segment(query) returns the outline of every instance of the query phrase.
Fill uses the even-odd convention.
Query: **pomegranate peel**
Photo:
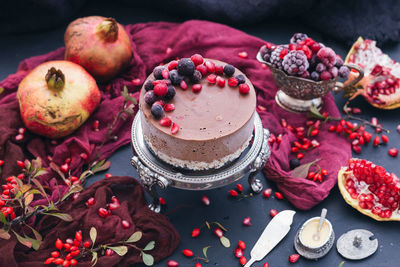
[[[390,217],[383,217],[378,214],[373,213],[372,211],[375,207],[375,206],[370,209],[362,208],[360,205],[360,195],[365,193],[361,193],[361,194],[356,193],[358,197],[354,199],[348,189],[349,188],[346,184],[348,179],[352,179],[354,182],[354,177],[358,182],[358,178],[354,176],[353,171],[348,169],[348,166],[344,166],[339,170],[338,175],[338,185],[340,192],[347,203],[355,209],[361,213],[374,219],[378,221],[400,221],[400,214],[397,206],[393,211],[392,210]],[[381,170],[385,171],[387,173],[384,168],[364,160],[368,164],[375,166]],[[376,203],[374,199],[374,203],[381,208],[388,210],[388,208],[384,207],[380,203]],[[348,161],[350,162],[353,161],[363,161],[354,157]],[[393,182],[398,184],[398,188],[400,189],[400,185],[399,181],[393,178]],[[370,190],[368,194],[373,194],[375,199],[378,197],[372,192]],[[399,194],[400,190],[396,192]]]

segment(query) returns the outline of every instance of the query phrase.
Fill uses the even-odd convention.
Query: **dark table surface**
[[[241,266],[233,253],[238,240],[243,240],[247,245],[244,255],[249,259],[250,250],[270,220],[269,210],[273,208],[277,210],[294,209],[292,205],[285,200],[278,200],[273,197],[265,199],[260,195],[239,201],[229,198],[227,191],[235,186],[231,185],[226,187],[208,191],[187,191],[171,188],[159,193],[168,201],[163,213],[167,215],[180,234],[182,240],[175,253],[154,266],[166,266],[167,261],[171,259],[178,261],[180,266],[194,266],[196,262],[183,256],[181,250],[190,248],[197,255],[202,256],[202,247],[210,246],[208,253],[210,261],[208,265],[202,262],[202,266]],[[293,242],[296,231],[306,219],[319,215],[322,208],[328,208],[327,218],[331,221],[337,238],[349,230],[360,228],[372,231],[379,240],[378,252],[363,261],[349,261],[342,258],[334,247],[328,255],[318,261],[310,261],[302,258],[294,266],[338,266],[344,260],[344,266],[374,266],[391,267],[400,266],[400,222],[378,222],[361,214],[345,203],[336,185],[328,197],[318,205],[309,211],[297,211],[292,225],[292,229],[284,239],[264,260],[252,266],[262,266],[266,261],[272,266],[292,266],[288,261],[288,255],[295,253]],[[63,25],[51,31],[5,36],[0,37],[0,80],[15,72],[20,61],[28,57],[49,52],[63,45],[63,36],[66,25]],[[400,174],[399,158],[388,157],[387,150],[391,147],[400,148],[400,135],[396,130],[399,120],[400,110],[388,111],[379,110],[370,106],[362,99],[357,99],[352,103],[363,110],[362,118],[377,117],[384,127],[390,129],[390,144],[375,148],[369,143],[358,157],[365,158],[385,167],[388,171]],[[243,31],[274,43],[286,43],[294,32],[304,32],[316,39],[335,49],[340,55],[344,56],[349,47],[323,38],[319,34],[297,22],[285,21],[287,22],[270,22],[241,28]],[[120,23],[127,24],[152,21],[182,21],[178,18],[169,16],[152,10],[107,5],[103,3],[91,3],[76,16],[98,15],[115,17]],[[132,152],[129,146],[125,146],[117,151],[110,159],[112,163],[109,172],[115,175],[123,175],[138,177],[136,170],[129,163]],[[229,230],[226,234],[233,245],[229,248],[224,248],[213,234],[204,228],[200,236],[195,239],[191,237],[192,230],[203,225],[206,220],[210,222],[218,221]],[[392,44],[381,47],[386,52],[396,60],[400,62],[400,44]],[[275,189],[274,184],[259,174],[258,178],[262,180],[264,188],[270,187]],[[201,197],[205,194],[211,199],[211,205],[206,207],[201,203]],[[248,227],[241,225],[244,217],[252,217],[252,226]],[[335,96],[338,107],[342,107],[345,102],[340,94]],[[88,185],[104,177],[103,173],[90,179]],[[243,178],[244,191],[249,193],[249,187]]]

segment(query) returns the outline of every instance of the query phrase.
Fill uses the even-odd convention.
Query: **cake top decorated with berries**
[[[172,61],[168,64],[163,66],[157,66],[145,82],[140,95],[140,107],[147,121],[163,132],[187,140],[208,140],[232,134],[245,125],[253,116],[256,106],[256,95],[252,84],[242,72],[231,65],[217,60],[207,59],[197,54],[191,57]]]

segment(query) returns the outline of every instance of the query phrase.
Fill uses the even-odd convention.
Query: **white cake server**
[[[278,213],[270,222],[266,227],[251,251],[250,255],[251,257],[250,259],[244,267],[249,267],[256,261],[260,261],[286,236],[290,229],[290,227],[293,221],[293,217],[296,212],[292,210],[285,210]]]

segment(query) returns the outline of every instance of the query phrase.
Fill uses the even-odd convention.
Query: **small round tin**
[[[296,234],[294,242],[294,246],[296,250],[299,254],[305,258],[310,259],[318,259],[326,255],[334,245],[335,236],[332,225],[329,221],[330,220],[325,219],[324,223],[326,223],[329,227],[329,233],[328,238],[322,245],[314,247],[308,245],[304,243],[301,237],[301,234],[304,229],[306,225],[315,220],[320,220],[320,217],[313,217],[306,221],[301,227]]]

